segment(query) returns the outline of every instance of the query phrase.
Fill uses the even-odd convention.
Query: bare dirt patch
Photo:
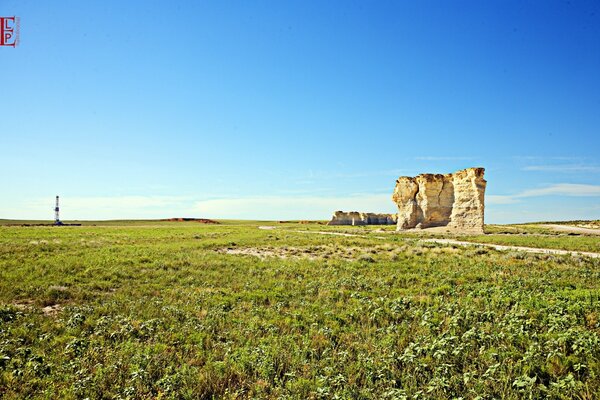
[[[284,259],[335,260],[358,261],[372,261],[371,259],[377,255],[388,254],[398,250],[398,246],[387,244],[365,247],[351,246],[351,247],[332,244],[303,247],[276,247],[254,248],[226,248],[217,250],[220,254],[241,255],[247,255],[265,259],[274,257]]]
[[[25,299],[26,300],[21,300],[12,304],[12,306],[22,311],[31,311],[40,310],[33,300]],[[55,316],[64,309],[64,305],[56,303],[57,304],[48,305],[41,308],[41,312],[46,316]]]
[[[255,248],[230,248],[226,249],[220,249],[216,251],[223,254],[238,255],[248,255],[257,257],[263,259],[267,258],[272,257],[286,258],[288,256],[282,252],[278,252],[271,250],[267,249]]]
[[[359,234],[355,234],[339,232],[329,231],[296,231],[294,232],[303,233],[307,233],[338,236],[347,237],[353,237],[370,238],[385,239],[385,237],[379,236],[371,236]]]
[[[53,304],[55,305],[50,305],[42,308],[42,312],[47,316],[54,316],[60,312],[64,308],[62,305],[58,304]]]
[[[29,300],[25,299],[27,300],[23,300],[13,303],[12,306],[20,310],[24,310],[33,309],[34,307],[34,302],[33,300]]]

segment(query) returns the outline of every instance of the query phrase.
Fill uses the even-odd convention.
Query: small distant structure
[[[56,196],[56,201],[54,211],[55,211],[55,215],[54,222],[51,226],[81,226],[81,224],[79,223],[64,223],[60,220],[59,213],[60,210],[59,205],[59,196]]]
[[[326,225],[350,225],[354,226],[361,225],[359,226],[368,225],[395,225],[397,221],[397,214],[368,213],[353,211],[349,212],[339,211],[335,211],[331,220]]]
[[[60,221],[59,212],[59,197],[57,194],[56,198],[55,209],[54,208],[55,213],[54,224],[56,226],[60,226],[64,224]]]
[[[159,221],[178,222],[190,222],[188,221],[196,222],[204,224],[219,224],[219,222],[214,220],[203,218],[184,218],[178,217],[180,218],[174,218],[162,219]]]

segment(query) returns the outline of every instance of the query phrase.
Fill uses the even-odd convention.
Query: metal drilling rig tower
[[[59,214],[59,196],[56,196],[56,203],[54,211],[55,211],[55,220],[54,225],[62,225],[62,222],[60,221]]]

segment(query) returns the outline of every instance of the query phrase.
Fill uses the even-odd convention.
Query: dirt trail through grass
[[[594,258],[600,258],[600,253],[591,252],[575,251],[557,249],[541,248],[519,246],[492,244],[493,243],[470,242],[451,239],[422,238],[418,241],[465,246],[483,246],[493,248],[501,251],[506,250],[530,252],[531,253],[551,254],[564,255],[586,256]],[[375,238],[380,239],[387,239],[382,236],[372,236],[344,233],[336,232],[314,231],[294,231],[301,233],[308,233],[328,235],[333,235],[349,237]]]
[[[422,241],[445,244],[449,244],[465,246],[472,245],[489,247],[498,250],[509,250],[522,251],[534,253],[566,255],[580,255],[596,258],[600,258],[600,253],[576,251],[562,250],[558,249],[538,248],[519,246],[514,246],[485,243],[471,242],[448,239],[433,239],[419,239]]]
[[[567,225],[549,224],[544,224],[539,226],[550,228],[557,231],[573,233],[600,235],[600,229],[588,228],[576,226]]]
[[[370,238],[385,239],[385,237],[379,236],[372,236],[353,234],[338,232],[315,231],[296,231],[294,232],[303,233],[310,233],[326,235],[342,236],[347,237],[355,237]]]

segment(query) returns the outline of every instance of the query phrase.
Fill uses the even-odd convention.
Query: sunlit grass
[[[277,230],[259,230],[260,223],[238,225],[232,223],[219,225],[184,223],[142,226],[0,228],[0,398],[367,398],[378,399],[425,398],[596,398],[600,388],[600,260],[582,257],[550,256],[420,243],[414,235],[381,234],[357,227],[343,228],[351,232],[365,232],[359,237],[325,236],[294,231],[333,229],[319,225],[284,224]],[[595,245],[574,236],[530,236],[538,244],[570,247]],[[224,253],[228,249],[251,249],[271,252],[265,257]]]

